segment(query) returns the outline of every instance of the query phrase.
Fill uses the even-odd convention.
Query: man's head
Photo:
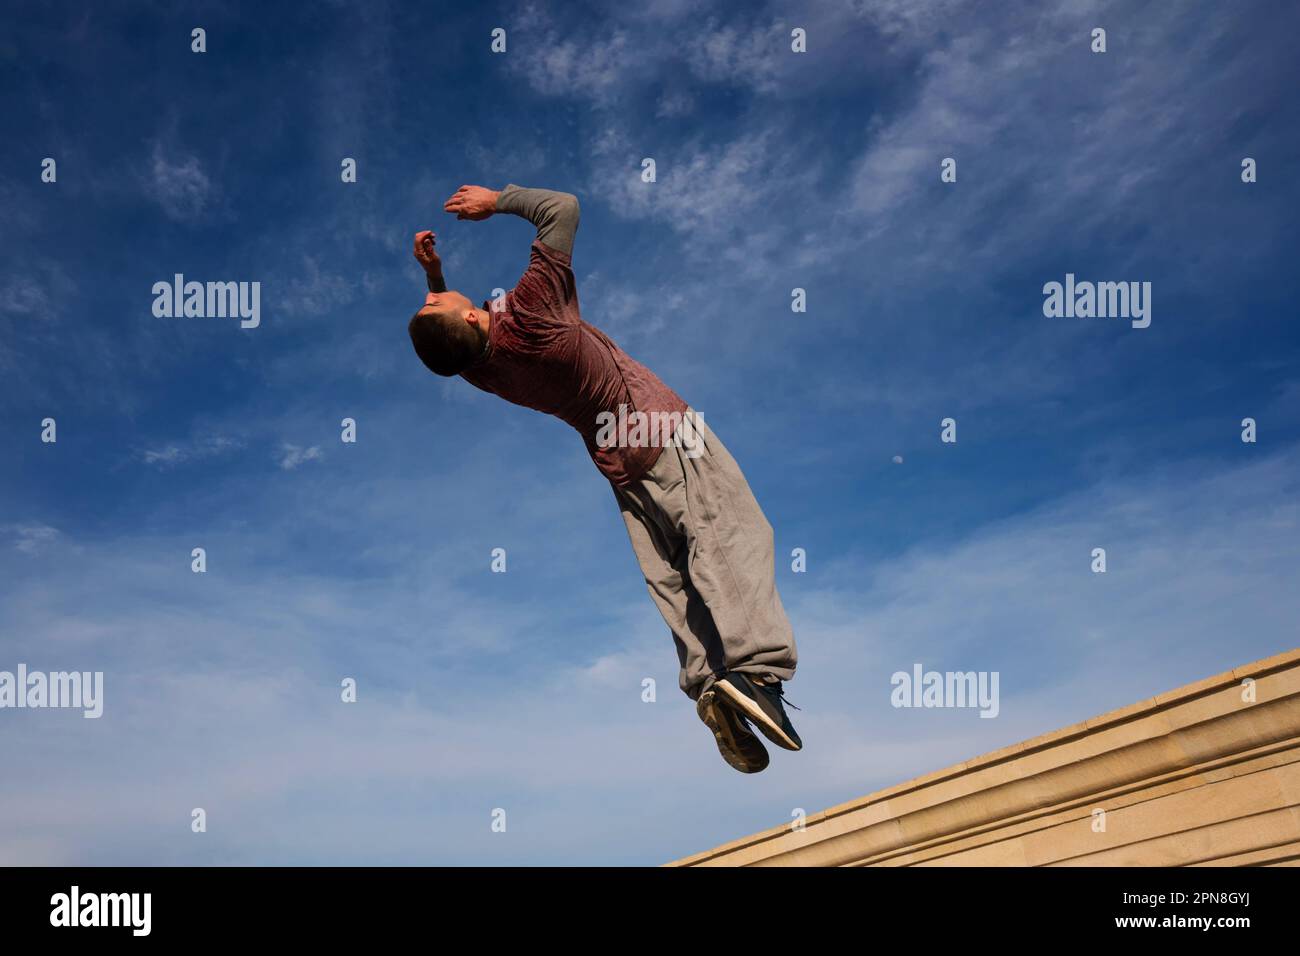
[[[455,291],[427,294],[425,305],[411,318],[408,329],[416,353],[430,371],[443,376],[454,376],[468,368],[482,355],[487,341],[487,314],[480,310],[475,309],[469,299]]]

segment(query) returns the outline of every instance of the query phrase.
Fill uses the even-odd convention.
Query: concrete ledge
[[[668,864],[672,866],[1009,865],[1296,865],[1300,834],[1300,648],[1199,681],[1093,718],[913,779],[809,816],[802,831],[783,825]],[[1253,681],[1254,700],[1245,693],[1245,680]]]

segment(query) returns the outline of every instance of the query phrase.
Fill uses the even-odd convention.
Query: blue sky
[[[319,4],[291,12],[259,5],[131,4],[113,12],[60,3],[25,11],[0,42],[4,255],[0,259],[0,669],[104,670],[105,716],[95,722],[66,711],[0,711],[0,863],[657,864],[846,800],[1295,645],[1300,412],[1295,28],[1293,5],[1047,2],[1033,7],[936,1],[734,5],[672,0],[647,5]],[[698,408],[740,462],[776,531],[778,582],[799,641],[800,670],[787,689],[807,748],[748,778],[728,770],[676,684],[676,654],[640,578],[611,492],[567,426],[423,370],[404,330],[423,293],[410,235],[435,228],[450,285],[477,299],[513,284],[526,263],[531,227],[512,217],[461,224],[439,210],[458,185],[510,183],[574,191],[584,210],[574,260],[583,312]],[[890,675],[913,667],[1000,672],[1000,715],[891,708]],[[192,279],[261,282],[261,325],[153,317],[151,287],[179,272]],[[1152,323],[1043,317],[1042,285],[1065,276],[1153,283]],[[358,680],[358,703],[339,702],[342,677]],[[190,573],[191,548],[207,549],[208,573]],[[358,183],[339,182],[342,158],[358,160]],[[1107,548],[1108,573],[1090,573],[1092,548]],[[958,420],[957,444],[939,442],[942,418]],[[208,833],[190,833],[191,808],[208,811]],[[1241,183],[1242,157],[1258,160],[1259,182]],[[208,53],[189,51],[193,27],[206,28]],[[1259,421],[1258,443],[1239,440],[1245,416]],[[793,27],[807,30],[807,54],[789,51]],[[39,441],[43,418],[57,419],[58,443]],[[357,444],[339,441],[343,417],[357,420]],[[44,157],[57,159],[58,183],[39,181]],[[507,574],[488,571],[496,547],[508,550]],[[1107,29],[1107,53],[1089,52],[1095,26]],[[807,550],[807,573],[790,572],[791,549]],[[808,312],[790,312],[794,287],[807,289]],[[507,30],[507,53],[489,52],[495,27]],[[642,158],[655,158],[659,181],[641,182]],[[957,183],[939,181],[947,156],[958,160]],[[641,702],[642,679],[657,680],[657,702]],[[496,807],[507,810],[507,833],[489,830]]]

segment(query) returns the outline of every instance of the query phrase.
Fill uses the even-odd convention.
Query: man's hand
[[[415,234],[414,241],[414,255],[425,271],[427,275],[442,275],[442,265],[435,248],[436,235],[432,231],[425,230]]]
[[[480,221],[490,217],[496,209],[497,192],[480,186],[462,185],[444,204],[444,211],[456,214],[458,219]]]
[[[442,263],[435,249],[436,234],[427,230],[416,233],[414,239],[414,255],[426,273],[427,286],[431,292],[446,292],[446,286],[442,271]]]

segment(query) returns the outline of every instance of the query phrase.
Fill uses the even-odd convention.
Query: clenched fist
[[[441,260],[435,249],[436,233],[426,230],[415,234],[414,241],[414,256],[428,275],[440,275],[442,270]]]

